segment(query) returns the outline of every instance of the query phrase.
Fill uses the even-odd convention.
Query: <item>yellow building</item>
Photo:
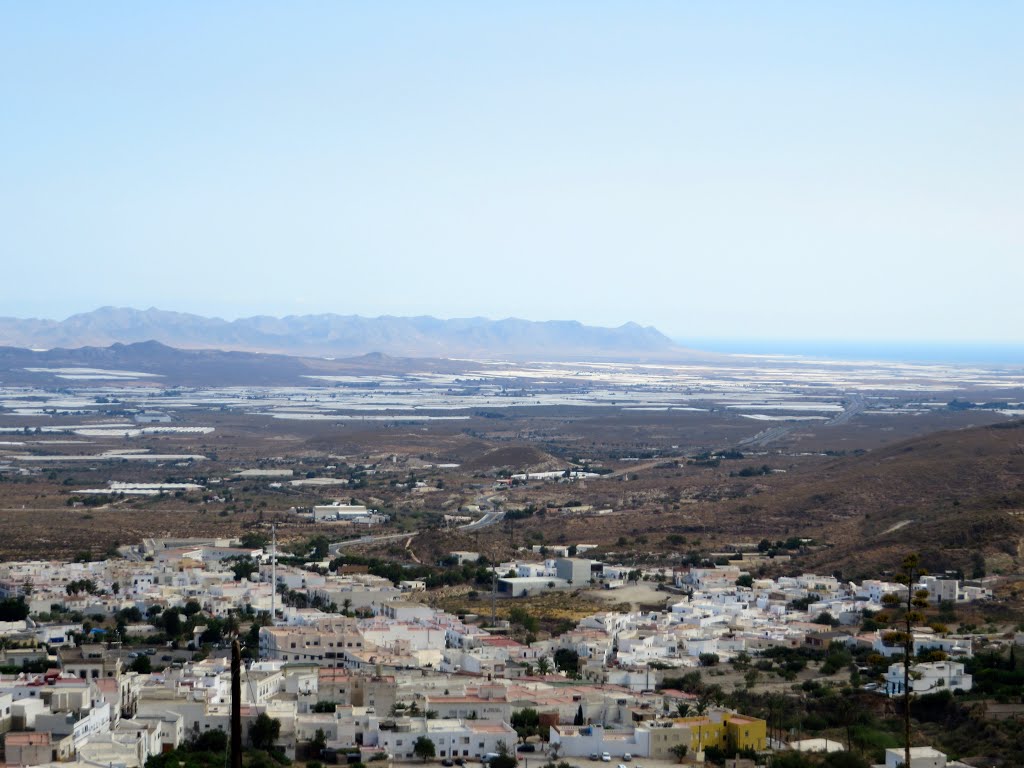
[[[766,743],[766,721],[735,713],[722,713],[711,716],[692,717],[675,719],[673,729],[688,731],[688,738],[684,737],[677,743],[686,744],[691,755],[700,752],[711,746],[726,750],[740,750],[751,749],[757,751],[765,749]]]
[[[724,716],[726,732],[726,739],[731,749],[742,750],[750,749],[756,751],[760,751],[766,749],[766,721],[761,719],[738,714],[728,714]]]

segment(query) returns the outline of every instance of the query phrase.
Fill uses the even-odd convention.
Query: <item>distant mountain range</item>
[[[0,345],[37,349],[95,347],[153,341],[178,348],[228,350],[326,357],[350,357],[374,352],[392,356],[419,358],[589,359],[688,359],[713,357],[681,347],[655,328],[630,323],[614,328],[587,326],[575,321],[537,322],[511,318],[497,321],[481,318],[443,320],[428,316],[367,318],[353,315],[326,314],[282,317],[258,316],[231,321],[163,310],[106,307],[60,320],[0,318]]]

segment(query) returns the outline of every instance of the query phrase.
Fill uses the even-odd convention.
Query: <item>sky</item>
[[[320,313],[578,320],[604,326],[636,321],[682,339],[777,339],[1015,343],[1024,342],[1024,59],[1019,50],[1024,4],[1013,2],[529,2],[273,2],[84,3],[7,1],[0,12],[0,315],[59,318],[105,305],[168,309],[224,317]]]

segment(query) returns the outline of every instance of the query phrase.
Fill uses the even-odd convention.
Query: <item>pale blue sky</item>
[[[0,315],[61,317],[107,304],[171,309],[223,316],[322,312],[575,319],[613,326],[632,319],[681,337],[889,339],[1022,341],[1024,261],[1024,3],[440,2],[294,2],[58,3],[5,1],[0,4]]]

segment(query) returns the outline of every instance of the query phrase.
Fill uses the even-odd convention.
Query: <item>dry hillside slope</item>
[[[989,569],[1013,570],[1024,560],[1024,422],[1015,422],[932,434],[853,458],[840,459],[815,471],[820,479],[809,482],[794,475],[763,504],[767,512],[803,520],[814,537],[835,545],[828,553],[817,558],[822,566],[831,566],[851,576],[897,562],[900,554],[912,550],[922,553],[932,570],[960,567],[970,573],[978,561],[975,553],[983,553]]]

